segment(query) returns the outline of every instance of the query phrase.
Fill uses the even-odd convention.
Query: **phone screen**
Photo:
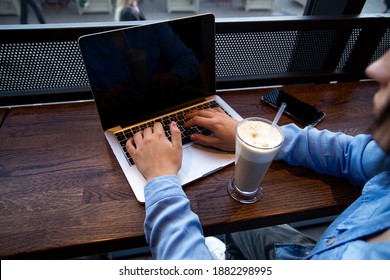
[[[261,100],[277,109],[278,109],[284,101],[287,105],[284,112],[296,121],[304,125],[309,125],[314,126],[320,122],[325,116],[325,113],[306,103],[279,89],[275,89],[270,92],[262,96]]]

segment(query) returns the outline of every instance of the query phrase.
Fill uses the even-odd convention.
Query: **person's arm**
[[[191,210],[189,200],[182,189],[179,181],[176,176],[163,176],[152,180],[145,186],[145,201],[146,215],[144,227],[146,239],[150,246],[152,256],[156,259],[162,259],[166,260],[171,259],[212,259],[212,258],[206,246],[202,228],[200,221],[197,215]]]
[[[282,126],[285,139],[283,144],[276,157],[275,160],[283,160],[292,165],[303,166],[314,170],[319,173],[348,178],[352,184],[362,185],[371,178],[382,171],[390,169],[390,157],[386,155],[373,139],[371,135],[359,135],[354,137],[341,133],[335,133],[325,130],[318,130],[312,127],[308,127],[302,129],[293,124]],[[185,126],[189,127],[195,125],[199,125],[208,129],[215,133],[211,136],[206,136],[198,134],[193,134],[191,138],[201,144],[218,148],[230,151],[234,150],[235,132],[235,126],[238,123],[222,112],[210,110],[202,110],[187,115],[188,120]]]
[[[390,169],[390,159],[379,147],[373,139],[371,135],[359,135],[354,137],[346,135],[342,133],[335,133],[325,130],[321,130],[311,127],[300,129],[295,125],[291,124],[282,127],[285,138],[284,142],[275,159],[276,160],[283,160],[292,165],[303,166],[314,170],[319,173],[348,178],[352,184],[359,185],[365,184],[368,180],[382,171]]]
[[[176,173],[180,170],[182,159],[182,154],[181,133],[176,124],[172,122],[170,128],[173,141],[169,141],[166,137],[161,123],[156,123],[153,128],[147,128],[143,131],[136,134],[133,139],[128,140],[126,146],[128,151],[134,160],[139,170],[144,176],[148,182],[145,188],[145,200],[146,214],[144,228],[147,241],[150,245],[153,256],[158,259],[210,259],[212,258],[206,246],[201,224],[197,215],[191,210],[189,201],[182,189]]]

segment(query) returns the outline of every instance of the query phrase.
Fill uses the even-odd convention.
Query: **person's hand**
[[[197,143],[221,149],[227,151],[235,151],[235,138],[236,128],[238,121],[232,118],[226,114],[223,110],[219,108],[214,109],[196,110],[186,115],[187,121],[184,125],[185,128],[188,128],[192,126],[198,126],[203,127],[213,132],[213,135],[209,136],[198,134],[192,134],[191,139]]]
[[[177,174],[181,167],[182,159],[182,150],[181,133],[176,124],[173,121],[170,126],[171,135],[172,135],[171,142],[167,139],[161,123],[155,123],[153,128],[147,128],[143,131],[138,133],[132,138],[127,141],[126,146],[127,150],[133,159],[136,165],[147,181],[149,181],[157,177],[165,175],[177,175]]]

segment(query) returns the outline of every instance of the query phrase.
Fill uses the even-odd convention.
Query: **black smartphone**
[[[280,109],[279,108],[284,101],[287,105],[284,112],[294,120],[305,126],[309,125],[312,126],[316,125],[325,117],[325,113],[306,103],[279,89],[273,89],[272,91],[266,94],[261,97],[261,101],[265,103],[270,105],[276,109]]]

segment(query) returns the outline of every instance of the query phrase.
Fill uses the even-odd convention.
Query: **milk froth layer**
[[[277,127],[271,129],[271,125],[267,123],[260,121],[254,121],[250,120],[246,121],[239,125],[237,129],[238,137],[236,145],[236,160],[238,160],[238,157],[242,157],[249,161],[261,163],[272,161],[280,146],[283,140],[283,136]]]
[[[271,125],[267,123],[258,121],[248,121],[241,124],[238,128],[238,132],[241,139],[246,143],[252,146],[264,149],[268,149],[273,148],[279,146],[282,141],[282,137],[277,128],[271,129]]]

